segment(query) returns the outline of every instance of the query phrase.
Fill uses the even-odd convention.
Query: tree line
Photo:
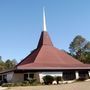
[[[17,63],[16,59],[12,59],[14,60],[7,59],[6,61],[2,60],[2,57],[0,55],[0,71],[10,70],[10,69],[14,68]]]
[[[78,60],[84,63],[90,64],[90,41],[88,41],[83,37],[81,35],[77,35],[70,44],[69,49],[70,52],[68,53]]]

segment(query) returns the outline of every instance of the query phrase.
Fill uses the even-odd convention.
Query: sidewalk
[[[0,90],[7,90],[7,87],[1,87],[0,85]]]

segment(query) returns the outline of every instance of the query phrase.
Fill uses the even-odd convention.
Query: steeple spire
[[[43,8],[43,31],[47,31],[46,25],[46,21],[45,12],[45,8]]]
[[[52,46],[53,46],[53,44],[48,34],[46,27],[46,22],[45,13],[45,9],[43,7],[43,32],[42,30],[41,34],[38,44],[37,48],[41,48],[43,45]]]

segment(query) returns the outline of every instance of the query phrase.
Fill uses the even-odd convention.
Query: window
[[[24,74],[24,79],[25,81],[28,80],[28,74]]]
[[[3,80],[6,80],[7,79],[7,75],[3,75]]]
[[[71,71],[72,72],[68,71],[64,71],[66,72],[63,72],[63,79],[66,80],[74,80],[75,78],[75,72]]]
[[[34,74],[32,73],[26,73],[28,74],[24,74],[24,80],[28,80],[30,78],[34,79],[32,78],[34,78]]]
[[[2,75],[0,75],[0,81],[2,81]]]
[[[34,78],[34,74],[29,74],[29,78]]]
[[[7,83],[7,75],[3,75],[3,79],[4,83]]]
[[[79,76],[82,78],[89,78],[89,76],[88,71],[79,71]]]

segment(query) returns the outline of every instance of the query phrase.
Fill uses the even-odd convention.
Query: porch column
[[[76,79],[79,79],[79,72],[77,70],[75,73]]]
[[[61,81],[63,81],[63,72],[60,72]]]
[[[89,76],[90,78],[90,71],[88,71]]]
[[[60,77],[63,77],[63,72],[60,72]]]

